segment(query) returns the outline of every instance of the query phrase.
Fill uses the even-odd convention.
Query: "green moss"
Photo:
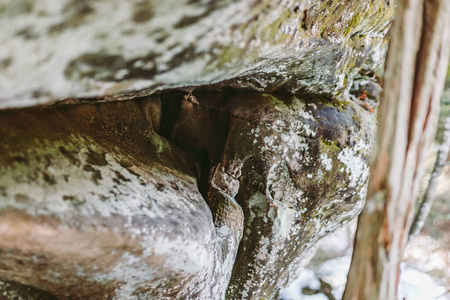
[[[360,14],[355,13],[352,19],[347,27],[347,28],[344,34],[347,36],[349,36],[355,28],[357,28],[359,24],[362,17],[362,15]]]
[[[231,47],[226,47],[222,48],[222,52],[220,54],[217,58],[217,62],[214,65],[214,67],[207,68],[208,71],[212,68],[221,68],[225,67],[229,64],[232,64],[232,62],[240,58],[243,53],[244,50],[239,48],[235,46],[229,46]]]
[[[339,147],[337,142],[335,140],[334,142],[327,140],[323,139],[319,139],[320,141],[321,149],[321,153],[326,154],[324,153],[329,153],[336,152],[340,151],[340,147]]]

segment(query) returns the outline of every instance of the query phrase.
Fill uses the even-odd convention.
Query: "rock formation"
[[[156,1],[95,1],[17,0],[0,3],[1,42],[5,46],[0,51],[0,281],[0,293],[8,299],[25,296],[36,299],[274,299],[319,239],[354,217],[362,209],[368,175],[368,163],[376,126],[376,112],[380,90],[375,73],[384,61],[385,37],[393,11],[392,1]]]

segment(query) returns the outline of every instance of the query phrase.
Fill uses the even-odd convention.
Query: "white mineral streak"
[[[269,198],[278,206],[285,206],[289,208],[298,207],[302,207],[306,199],[302,198],[303,194],[302,190],[297,188],[294,182],[289,173],[289,170],[284,160],[279,162],[275,162],[269,170],[267,176],[266,186],[267,190],[266,193]]]
[[[232,231],[227,225],[221,225],[216,228],[217,238],[216,236],[217,249],[215,258],[215,262],[221,262],[217,263],[212,262],[211,266],[214,266],[214,275],[211,280],[212,290],[212,295],[218,299],[224,299],[226,290],[231,276],[231,271],[233,268],[241,236],[240,232],[236,238],[236,233]]]
[[[278,230],[274,230],[277,238],[288,238],[292,232],[291,232],[294,228],[294,224],[299,216],[299,213],[294,209],[288,207],[282,206],[283,207],[278,207],[278,212],[279,226]]]
[[[306,105],[302,102],[296,97],[293,97],[291,103],[287,104],[281,101],[275,97],[269,95],[271,98],[271,100],[274,104],[274,109],[280,112],[282,117],[288,116],[292,116],[293,120],[291,120],[292,124],[289,124],[289,131],[298,131],[302,135],[308,137],[314,137],[317,133],[311,129],[309,125],[305,123],[305,120],[309,120],[314,121],[314,117],[310,113],[306,111]],[[281,128],[286,129],[286,123],[282,121],[275,121],[275,125],[279,125]]]
[[[350,182],[349,187],[356,188],[364,184],[369,176],[369,166],[366,161],[361,155],[361,153],[370,153],[370,149],[371,145],[361,139],[357,139],[356,145],[353,147],[349,147],[345,148],[339,153],[337,158],[346,165],[346,169],[342,170],[349,174],[349,178]]]
[[[328,157],[326,153],[324,153],[320,155],[321,162],[324,167],[326,171],[330,171],[332,168],[332,159]]]
[[[133,294],[136,290],[140,286],[153,280],[158,277],[157,271],[159,270],[150,268],[145,264],[142,263],[142,258],[133,255],[129,253],[124,253],[121,260],[117,262],[110,273],[106,274],[86,274],[80,269],[77,275],[80,276],[88,276],[93,279],[90,280],[101,283],[106,283],[111,280],[117,280],[121,281],[125,278],[129,279],[126,284],[122,284],[116,292],[115,299],[137,299]]]

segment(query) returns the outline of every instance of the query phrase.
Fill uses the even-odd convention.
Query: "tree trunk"
[[[354,251],[346,288],[343,299],[396,299],[397,287],[400,271],[399,267],[413,217],[414,202],[417,197],[419,183],[423,170],[427,150],[434,135],[439,107],[439,101],[443,87],[448,60],[450,31],[448,13],[449,2],[444,0],[421,1],[417,0],[403,0],[398,2],[386,63],[384,96],[381,103],[380,120],[375,158],[371,166],[367,201],[359,219]]]
[[[446,163],[446,161],[450,148],[450,117],[447,117],[445,122],[443,135],[439,146],[437,156],[428,184],[416,213],[415,214],[414,220],[409,233],[409,241],[411,241],[416,235],[420,233],[424,225],[432,206],[435,194],[436,189],[439,182],[439,178],[444,167]]]

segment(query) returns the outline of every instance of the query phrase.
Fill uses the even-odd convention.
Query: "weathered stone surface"
[[[0,277],[47,291],[61,299],[77,298],[88,299],[110,298],[125,299],[157,298],[162,299],[180,299],[188,297],[211,299],[224,295],[238,243],[238,236],[232,236],[226,225],[217,226],[221,236],[217,237],[210,210],[198,191],[194,174],[195,166],[180,149],[155,133],[154,128],[159,128],[156,115],[161,114],[159,98],[139,101],[58,108],[54,110],[43,109],[1,112],[0,191]],[[230,251],[221,255],[219,250],[224,247]]]
[[[51,300],[57,300],[57,298],[48,293],[42,291],[31,287],[22,285],[15,282],[8,282],[0,281],[0,296],[2,299],[15,300],[28,299]]]
[[[304,255],[318,239],[354,217],[362,207],[368,175],[368,162],[375,123],[372,116],[357,105],[347,102],[330,104],[319,99],[278,98],[263,94],[262,99],[248,98],[244,94],[237,97],[233,114],[238,116],[231,125],[228,142],[225,148],[221,164],[228,173],[239,179],[240,186],[236,199],[244,211],[244,232],[227,295],[228,299],[274,299],[281,287],[285,286],[289,277],[293,275]]]
[[[380,88],[373,75],[383,62],[387,31],[395,1],[288,1],[230,0],[212,1],[94,0],[7,0],[0,3],[0,157],[0,293],[6,297],[106,299],[274,299],[318,239],[355,216],[362,207],[368,174],[368,161],[373,139]],[[51,101],[65,99],[52,106]]]
[[[176,1],[136,0],[130,1],[108,0],[84,1],[74,0],[8,0],[0,2],[0,45],[0,107],[22,107],[70,97],[97,96],[109,98],[132,98],[137,92],[121,95],[116,94],[138,90],[140,96],[168,87],[217,83],[239,89],[300,94],[333,95],[342,93],[351,84],[352,78],[361,68],[369,73],[382,63],[386,43],[385,36],[394,8],[394,1],[379,0],[365,1],[275,1],[266,0]]]
[[[294,272],[303,255],[320,237],[354,217],[362,206],[368,174],[368,161],[375,124],[374,115],[353,102],[280,96],[251,92],[221,91],[198,89],[190,93],[174,90],[130,101],[95,104],[61,105],[44,108],[1,111],[0,200],[0,278],[41,289],[63,299],[75,296],[85,299],[98,299],[98,295],[120,299],[156,298],[161,299],[222,299],[229,284],[227,299],[244,299],[273,298]]]

